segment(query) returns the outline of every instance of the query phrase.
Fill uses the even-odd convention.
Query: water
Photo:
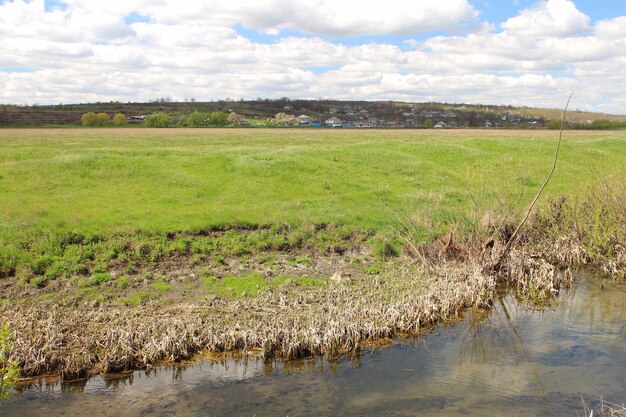
[[[617,283],[581,275],[572,289],[562,291],[555,305],[538,310],[510,296],[497,303],[490,312],[472,313],[455,325],[437,328],[427,335],[387,347],[367,350],[359,357],[330,363],[321,359],[268,363],[252,359],[247,361],[200,362],[184,367],[163,367],[149,373],[136,372],[126,378],[107,380],[101,377],[70,384],[40,382],[14,395],[12,399],[0,403],[0,416],[88,415],[93,416],[162,416],[185,415],[218,416],[450,416],[582,415],[581,395],[591,406],[597,407],[599,396],[618,404],[626,402],[626,282]]]

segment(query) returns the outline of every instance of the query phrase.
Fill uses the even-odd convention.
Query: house
[[[361,119],[366,119],[370,118],[370,113],[366,110],[362,110],[358,112],[358,117]]]
[[[493,123],[489,122],[491,121],[487,121],[484,123],[484,127],[487,128],[493,128]]]
[[[446,123],[442,121],[439,122],[432,127],[436,128],[446,128],[448,127]]]
[[[396,120],[386,122],[386,127],[391,128],[405,128],[404,121],[400,119],[394,119]]]
[[[332,117],[330,118],[325,120],[324,123],[325,125],[335,127],[342,127],[343,125],[343,121],[340,119],[336,117]]]
[[[298,125],[302,126],[305,125],[309,125],[311,120],[311,117],[303,114],[295,118]]]
[[[429,118],[431,119],[439,116],[439,112],[435,111],[423,111],[419,113],[421,114],[420,115],[425,118]]]

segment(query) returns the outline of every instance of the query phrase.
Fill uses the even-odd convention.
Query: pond
[[[367,349],[357,358],[346,358],[333,362],[320,358],[296,361],[266,363],[255,359],[221,362],[199,361],[183,367],[162,367],[149,372],[136,372],[124,378],[110,379],[98,377],[76,383],[52,383],[38,382],[14,394],[11,399],[0,403],[0,416],[88,415],[93,416],[162,416],[185,415],[220,416],[432,416],[449,415],[477,416],[544,415],[583,415],[582,398],[591,407],[599,408],[599,398],[618,404],[626,403],[626,284],[580,273],[573,288],[561,291],[557,300],[549,306],[538,309],[509,295],[496,302],[493,309],[487,312],[470,312],[456,324],[436,327],[428,333],[410,340],[402,340],[390,346]]]

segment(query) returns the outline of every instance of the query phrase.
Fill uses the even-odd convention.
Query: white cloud
[[[587,32],[590,28],[590,18],[577,9],[575,4],[569,0],[547,0],[539,3],[533,8],[523,10],[519,15],[509,19],[502,24],[502,28],[510,32],[520,35],[535,37],[542,36],[567,36],[579,34]]]
[[[214,0],[210,2],[200,2],[193,0],[165,0],[158,2],[142,2],[140,10],[159,23],[174,24],[201,22],[231,26],[239,22],[247,27],[274,34],[279,33],[280,29],[292,29],[315,35],[345,36],[395,34],[411,35],[437,29],[450,30],[457,28],[460,22],[477,20],[478,12],[465,0],[422,0],[418,3],[411,0],[387,0],[382,7],[380,3],[357,0],[312,0],[308,1],[256,0],[252,3],[247,0]],[[91,8],[90,3],[83,0],[69,0],[70,5],[78,5],[82,8]],[[128,11],[128,7],[121,9]]]
[[[242,23],[253,28],[290,28],[313,34],[339,36],[396,34],[401,35],[411,35],[437,29],[442,30],[453,30],[463,21],[471,21],[477,19],[478,13],[466,0],[423,0],[418,3],[410,0],[387,0],[383,6],[377,2],[367,2],[359,0],[322,0],[306,2],[292,2],[290,7],[285,7],[285,1],[263,1],[265,7],[260,6],[265,12],[258,13],[257,2],[253,13],[245,14]],[[243,2],[243,10],[252,10],[247,2]]]
[[[621,16],[612,19],[604,20],[598,22],[595,28],[595,32],[596,36],[603,39],[614,40],[624,40],[626,37],[626,16]]]
[[[447,0],[415,2],[388,0],[383,8],[347,1],[310,0],[297,3],[275,0],[257,0],[253,6],[242,0],[215,0],[208,2],[181,0],[95,2],[84,0],[67,0],[68,9],[45,12],[43,0],[13,0],[0,5],[0,102],[25,103],[45,103],[122,100],[145,100],[168,96],[177,99],[194,97],[198,99],[276,97],[424,100],[456,101],[547,106],[559,106],[570,90],[576,87],[575,106],[622,112],[626,90],[626,16],[599,21],[595,25],[568,0],[542,1],[503,23],[500,30],[490,23],[476,21],[476,10],[464,0]],[[323,35],[415,34],[432,29],[455,32],[469,20],[477,30],[464,36],[445,35],[396,45],[380,41],[361,45],[325,39]],[[275,33],[287,28],[314,35],[279,37],[272,43],[263,43],[237,33],[236,24]],[[123,18],[133,12],[149,17],[149,21],[126,25]],[[9,72],[5,69],[35,69],[35,72]]]

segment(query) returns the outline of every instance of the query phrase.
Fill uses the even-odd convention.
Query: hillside
[[[251,120],[263,121],[281,112],[295,117],[306,114],[313,121],[318,121],[322,124],[329,119],[335,119],[349,127],[386,127],[390,128],[417,127],[441,127],[461,128],[470,127],[538,128],[548,126],[549,122],[560,119],[561,109],[518,108],[507,106],[497,106],[437,103],[414,103],[382,101],[292,100],[285,98],[276,100],[262,99],[243,101],[183,102],[170,102],[164,99],[149,103],[122,103],[116,102],[104,103],[64,104],[44,106],[30,106],[0,105],[0,126],[24,126],[79,125],[81,115],[87,112],[105,112],[111,115],[120,112],[128,116],[145,116],[158,112],[164,112],[176,115],[185,115],[193,111],[210,112],[218,111],[235,112]],[[626,115],[585,112],[576,110],[568,113],[568,122],[583,125],[600,120],[609,120],[617,122],[626,122]]]

